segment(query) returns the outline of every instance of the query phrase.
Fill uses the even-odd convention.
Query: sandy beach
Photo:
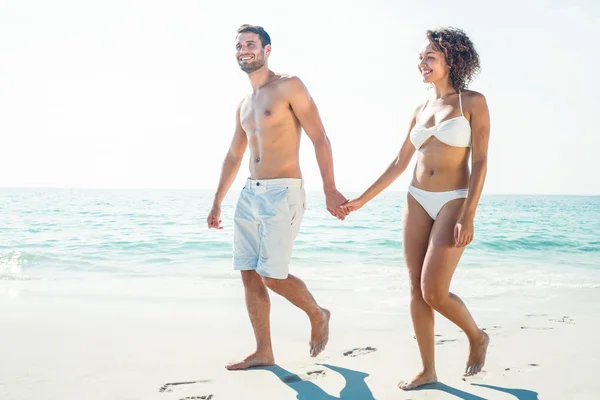
[[[378,296],[360,296],[354,291],[320,289],[318,280],[306,282],[316,288],[314,294],[332,311],[331,338],[327,350],[313,360],[308,353],[309,322],[301,312],[277,296],[272,296],[272,321],[276,366],[230,373],[223,366],[228,362],[246,356],[253,348],[253,337],[243,301],[241,284],[233,275],[225,280],[210,281],[170,279],[132,278],[53,281],[31,280],[0,280],[0,396],[3,400],[32,399],[263,399],[487,399],[597,399],[600,383],[594,373],[600,368],[600,347],[595,342],[600,321],[600,291],[596,289],[539,288],[531,291],[469,301],[471,308],[480,324],[492,336],[485,371],[474,377],[462,378],[468,345],[465,337],[455,326],[438,316],[436,320],[438,383],[416,391],[403,392],[396,387],[398,381],[417,372],[419,358],[406,305],[394,303],[393,299],[407,300],[407,292],[383,292]]]
[[[3,0],[0,4],[0,378],[1,400],[600,400],[600,135],[597,121],[600,54],[587,42],[600,36],[600,1],[321,1],[91,1]],[[303,281],[318,305],[331,311],[328,345],[315,359],[310,357],[311,326],[305,313],[270,290],[270,326],[275,365],[230,372],[225,365],[243,360],[257,350],[241,277],[232,264],[278,280],[289,272]],[[490,339],[485,365],[479,375],[464,377],[470,342],[457,326],[435,313],[435,359],[438,382],[407,392],[397,386],[421,373],[421,360],[410,314],[410,286],[417,287],[417,275],[425,298],[471,333],[473,325],[462,309],[443,301],[449,284]],[[264,280],[313,315],[316,308],[302,286]],[[418,339],[425,337],[424,360],[431,365],[431,324],[423,317]],[[264,317],[264,291],[255,275],[245,281],[259,300],[258,313]],[[269,357],[264,318],[256,318],[263,357]],[[425,316],[428,307],[412,307]]]

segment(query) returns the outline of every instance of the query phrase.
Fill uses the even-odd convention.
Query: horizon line
[[[67,186],[0,186],[0,191],[3,190],[105,190],[142,191],[146,190],[161,191],[215,191],[211,188],[169,187],[89,187]],[[589,197],[599,197],[600,193],[595,194],[591,193],[572,193],[550,192],[541,192],[537,193],[527,192],[492,192],[486,193],[484,189],[482,195],[511,196],[566,196]],[[401,190],[389,189],[384,192],[399,193],[407,193],[407,190]],[[318,192],[322,189],[316,189],[306,188],[306,192]],[[350,190],[345,193],[360,193],[360,190]]]

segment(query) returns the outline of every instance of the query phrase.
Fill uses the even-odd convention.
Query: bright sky
[[[451,25],[465,30],[477,46],[482,62],[482,72],[470,88],[486,95],[492,118],[488,175],[484,193],[600,194],[600,141],[597,121],[600,57],[596,44],[600,33],[600,6],[592,0],[546,1],[537,0],[489,2],[475,1],[332,1],[230,0],[162,1],[0,0],[0,187],[215,188],[233,132],[236,103],[252,89],[235,60],[235,30],[243,23],[263,25],[274,41],[269,67],[278,72],[299,75],[315,98],[333,146],[337,186],[342,191],[362,191],[376,179],[394,157],[407,133],[410,112],[429,95],[416,70],[417,57],[426,29]],[[310,140],[304,135],[301,162],[308,189],[319,189],[322,184]],[[406,190],[413,166],[391,186],[395,190]],[[237,186],[249,175],[246,160],[238,176]]]

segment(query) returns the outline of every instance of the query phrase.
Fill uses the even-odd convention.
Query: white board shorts
[[[235,270],[254,270],[263,277],[278,279],[286,279],[288,275],[293,245],[299,231],[305,210],[306,195],[302,179],[288,178],[258,180],[248,179],[239,197],[236,208],[234,218],[233,253],[233,266]]]

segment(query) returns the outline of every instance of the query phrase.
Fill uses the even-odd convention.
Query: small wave
[[[41,278],[37,277],[28,276],[11,274],[0,273],[0,281],[26,281],[41,280]]]
[[[579,242],[567,239],[553,238],[527,237],[515,239],[504,238],[492,240],[482,240],[473,243],[473,247],[479,249],[497,251],[501,252],[508,251],[522,250],[531,251],[544,251],[559,250],[563,252],[600,252],[600,246],[595,246],[592,244],[583,244]]]
[[[5,274],[16,274],[21,272],[24,267],[33,264],[34,260],[34,256],[30,254],[22,252],[19,250],[0,251],[0,273]]]
[[[580,246],[576,249],[584,253],[595,253],[600,252],[600,244],[596,244],[590,243],[591,244]]]
[[[154,258],[150,258],[145,260],[144,262],[150,264],[168,264],[173,262],[174,260],[170,258],[164,257],[158,257]]]
[[[173,246],[172,250],[181,251],[195,251],[199,250],[206,251],[223,251],[221,250],[231,251],[232,247],[230,242],[204,241],[186,241]]]
[[[540,287],[560,288],[573,289],[600,289],[600,283],[586,283],[578,282],[580,283],[575,282],[569,283],[553,281],[536,281],[533,285]]]

